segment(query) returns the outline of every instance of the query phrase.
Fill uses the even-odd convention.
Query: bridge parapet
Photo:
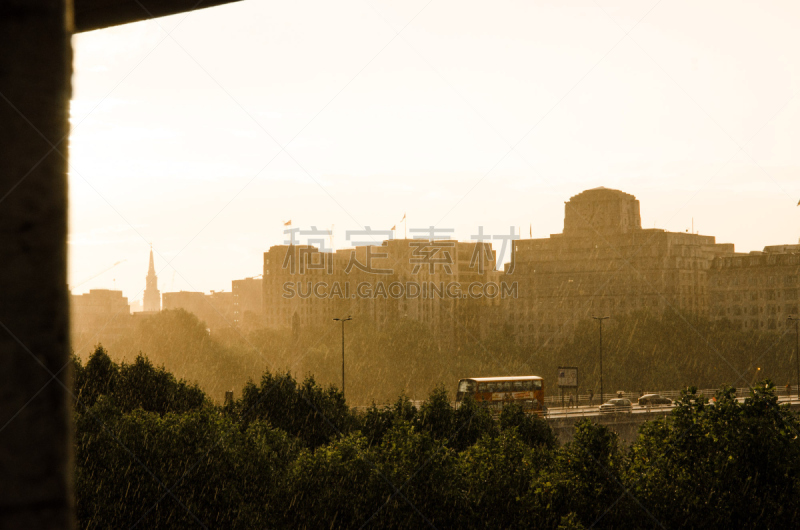
[[[572,414],[547,418],[550,425],[561,444],[572,441],[574,436],[574,427],[576,423],[586,418],[597,424],[606,426],[618,435],[620,439],[629,444],[636,440],[640,425],[647,421],[663,419],[670,415],[672,408],[663,408],[647,412],[607,414],[601,414],[596,411],[592,414]]]
[[[600,413],[596,407],[584,407],[573,409],[551,409],[546,418],[561,444],[572,441],[574,437],[574,427],[577,422],[587,418],[597,424],[606,426],[618,435],[622,441],[628,444],[632,443],[637,439],[639,427],[647,421],[663,419],[669,416],[674,407],[667,406],[644,409],[634,408],[632,413]],[[794,397],[790,399],[783,397],[778,399],[781,405],[788,404],[793,412],[800,412],[800,400]],[[738,400],[743,401],[744,397]]]

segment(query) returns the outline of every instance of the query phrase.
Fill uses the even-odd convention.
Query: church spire
[[[157,312],[161,310],[161,298],[160,293],[157,287],[157,278],[154,265],[154,257],[151,243],[148,272],[146,278],[146,287],[143,296],[143,310],[146,312]]]
[[[152,276],[153,277],[157,276],[156,275],[155,273],[154,260],[152,246],[152,244],[151,244],[149,261],[148,278]]]

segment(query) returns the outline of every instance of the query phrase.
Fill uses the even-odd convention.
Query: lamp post
[[[599,348],[600,370],[600,399],[602,405],[604,401],[603,392],[603,375],[602,352],[602,324],[603,320],[611,318],[608,316],[601,317],[595,316],[591,317],[599,322]]]
[[[800,327],[797,325],[800,324],[800,317],[795,317],[792,316],[788,317],[788,321],[794,321],[795,325],[796,337],[796,355],[798,384],[798,398],[800,398]]]
[[[750,385],[752,387],[754,383],[760,380],[760,376],[761,368],[759,367],[757,367],[754,372],[753,380]]]
[[[334,318],[333,321],[341,322],[342,326],[342,393],[344,398],[345,390],[345,364],[344,351],[345,353],[344,346],[344,326],[345,322],[352,320],[351,315],[346,318],[342,319],[338,318]]]

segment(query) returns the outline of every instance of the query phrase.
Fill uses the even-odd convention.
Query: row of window
[[[763,314],[776,315],[781,312],[781,305],[769,305],[765,307],[755,306],[737,306],[725,308],[718,308],[715,312],[717,316],[731,315],[735,316],[748,315],[758,315]],[[794,304],[786,304],[783,308],[783,312],[789,315],[798,314],[798,305]]]
[[[782,298],[788,300],[796,300],[799,294],[798,289],[788,289],[784,290],[746,291],[734,292],[719,292],[714,294],[714,298],[715,302],[720,303],[727,301],[731,301],[736,302],[746,300],[756,301],[759,300],[779,300]]]
[[[781,282],[785,285],[798,285],[798,275],[786,275],[782,276],[772,275],[769,276],[735,276],[731,278],[716,278],[712,280],[712,285],[721,287],[732,286],[740,286],[748,285],[752,286],[759,285],[779,285]]]
[[[515,381],[493,382],[482,382],[477,384],[477,392],[512,392],[521,391],[542,390],[542,381],[536,380],[529,380],[527,381]]]

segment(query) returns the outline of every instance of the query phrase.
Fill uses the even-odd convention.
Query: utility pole
[[[348,316],[348,317],[344,319],[336,318],[332,319],[335,321],[341,322],[342,326],[342,335],[341,333],[342,339],[342,393],[344,398],[345,390],[345,359],[344,355],[345,351],[344,334],[344,326],[345,322],[352,320],[352,316]]]
[[[599,348],[600,370],[600,401],[602,405],[604,403],[603,390],[603,378],[602,349],[602,324],[603,320],[611,318],[608,316],[601,317],[595,316],[591,317],[599,322]]]
[[[800,321],[800,317],[794,317],[790,316],[788,319],[790,321],[794,321],[795,325],[796,337],[796,359],[797,367],[798,389],[798,397],[800,400],[800,326],[799,328]]]

